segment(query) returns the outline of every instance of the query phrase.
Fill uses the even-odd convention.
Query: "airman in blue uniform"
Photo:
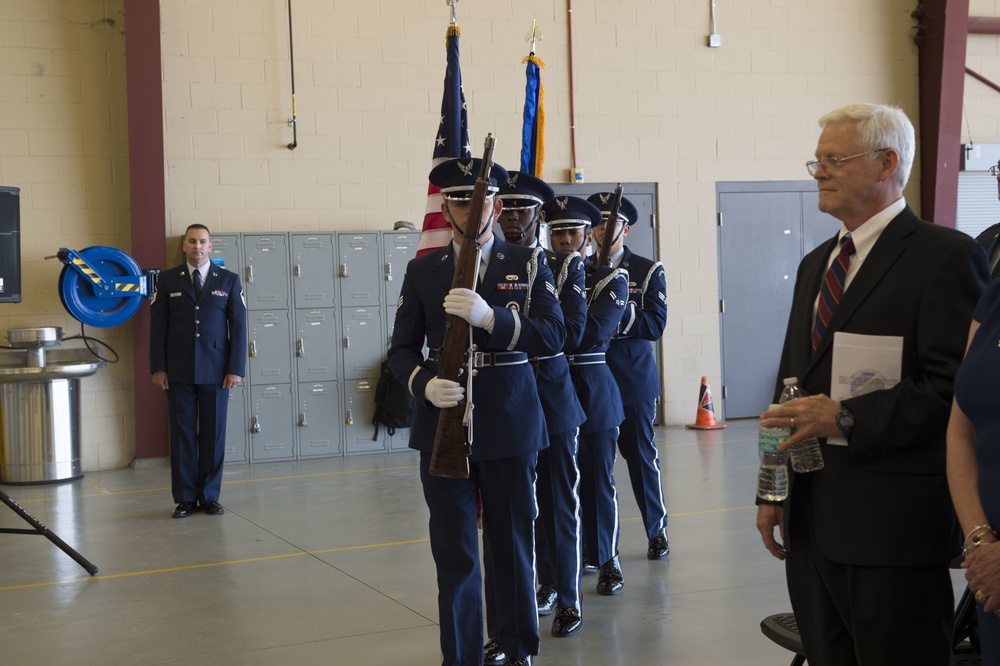
[[[581,542],[578,452],[578,428],[587,419],[574,390],[565,354],[562,351],[557,355],[532,358],[550,443],[549,447],[539,452],[537,491],[539,518],[536,522],[536,570],[540,586],[537,594],[538,614],[544,616],[559,611],[554,619],[551,632],[556,638],[576,634],[582,627],[580,596]],[[539,247],[538,233],[540,224],[545,218],[541,205],[555,196],[552,188],[543,181],[527,173],[511,171],[509,180],[500,184],[499,197],[505,205],[498,221],[507,241],[528,247]],[[582,257],[578,254],[544,250],[553,273],[566,328],[565,349],[576,349],[582,336],[586,320],[586,298]],[[493,663],[498,661],[494,646],[488,642],[484,658]],[[491,633],[490,614],[487,610],[487,629]],[[490,595],[490,580],[487,579],[487,601]]]
[[[609,341],[621,320],[626,305],[628,276],[626,270],[594,266],[587,260],[587,277],[588,309],[584,333],[577,347],[567,353],[576,393],[588,417],[580,429],[579,465],[581,472],[581,498],[583,510],[583,529],[589,563],[599,567],[598,594],[617,595],[623,588],[624,578],[618,557],[620,522],[618,498],[613,474],[619,425],[624,415],[619,391],[605,358]],[[544,206],[553,247],[565,251],[583,252],[590,243],[592,226],[601,222],[601,212],[596,206],[580,198],[567,196],[555,198]]]
[[[663,559],[668,555],[667,520],[658,456],[654,441],[653,425],[656,400],[662,393],[651,343],[662,336],[667,321],[667,303],[664,270],[662,264],[633,253],[624,243],[630,226],[638,220],[638,209],[626,198],[622,198],[618,219],[614,225],[607,222],[614,197],[613,193],[596,193],[588,199],[602,210],[605,222],[594,229],[597,242],[601,242],[605,233],[617,234],[612,249],[612,265],[627,270],[629,277],[628,303],[608,352],[607,361],[620,390],[625,412],[619,435],[618,446],[628,465],[633,492],[644,524],[648,540],[647,558],[654,560]]]
[[[238,275],[211,263],[212,242],[209,230],[202,224],[188,226],[182,244],[187,263],[159,273],[150,310],[150,367],[153,383],[165,390],[168,401],[172,495],[177,505],[172,517],[184,518],[200,508],[210,515],[220,515],[225,512],[219,503],[225,447],[226,420],[230,389],[239,384],[245,371],[246,355],[246,304]]]
[[[483,664],[483,605],[478,543],[477,496],[482,498],[484,536],[493,556],[498,640],[509,664],[528,664],[540,648],[534,586],[534,521],[538,512],[534,493],[537,453],[549,444],[530,357],[554,355],[562,350],[566,333],[553,278],[541,251],[507,243],[493,235],[492,225],[503,205],[495,196],[497,185],[509,176],[495,164],[490,173],[491,186],[482,220],[468,221],[470,196],[482,165],[478,159],[453,159],[434,167],[429,180],[442,190],[442,212],[453,228],[453,243],[410,261],[403,281],[388,358],[391,369],[417,400],[409,446],[421,451],[420,475],[430,515],[430,542],[438,576],[440,637],[444,665]],[[436,358],[446,336],[446,314],[463,318],[473,326],[473,340],[482,361],[471,382],[473,413],[469,479],[434,477],[429,471],[439,410],[459,404],[468,387],[437,376]],[[461,251],[462,229],[468,222],[480,224],[479,244],[484,264],[476,290],[451,288],[457,253]],[[425,344],[431,350],[428,359],[421,352]]]

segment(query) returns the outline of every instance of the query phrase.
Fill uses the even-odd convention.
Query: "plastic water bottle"
[[[809,438],[792,446],[790,450],[790,459],[792,468],[798,473],[807,473],[816,471],[824,467],[824,463],[821,449],[817,438]],[[796,376],[783,379],[784,387],[778,403],[784,403],[790,400],[808,395],[798,386]]]
[[[787,469],[788,451],[778,451],[778,444],[791,435],[791,429],[786,427],[767,427],[761,426],[759,433],[759,454],[761,463],[758,476],[757,494],[759,498],[769,501],[781,501],[788,497],[788,473]]]

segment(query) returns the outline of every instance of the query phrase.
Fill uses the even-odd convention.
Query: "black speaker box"
[[[21,303],[20,238],[20,189],[13,187],[0,187],[0,303]]]

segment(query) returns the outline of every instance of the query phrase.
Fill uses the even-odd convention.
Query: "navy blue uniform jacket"
[[[493,334],[475,327],[473,338],[480,352],[520,351],[532,356],[548,356],[562,352],[566,331],[552,276],[541,248],[530,248],[509,244],[497,236],[494,241],[486,275],[476,290],[496,313]],[[432,452],[439,410],[425,400],[424,389],[437,372],[435,363],[424,358],[423,346],[435,351],[443,345],[445,331],[444,298],[450,289],[454,271],[454,257],[451,242],[444,247],[410,261],[402,285],[388,360],[393,372],[417,400],[409,446],[427,453]],[[526,363],[512,366],[481,368],[473,381],[474,431],[471,460],[492,460],[523,455],[547,447],[548,441],[532,366]]]
[[[246,360],[246,307],[238,274],[214,265],[210,266],[201,296],[197,298],[186,263],[159,273],[154,299],[151,304],[150,372],[166,371],[170,382],[193,384],[220,384],[227,373],[244,377]]]
[[[628,303],[623,314],[620,327],[607,352],[607,361],[621,392],[622,401],[625,406],[653,400],[661,394],[660,382],[651,344],[662,336],[667,320],[667,302],[664,270],[662,264],[632,253],[626,246],[619,267],[627,272],[629,278],[628,293]]]

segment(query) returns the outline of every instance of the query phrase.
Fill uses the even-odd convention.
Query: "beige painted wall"
[[[855,101],[896,102],[916,119],[918,83],[910,0],[820,2],[816,0],[716,0],[721,49],[706,48],[710,0],[575,0],[573,10],[577,163],[589,181],[654,181],[659,187],[660,254],[666,267],[670,312],[664,343],[664,402],[667,422],[691,422],[702,374],[719,384],[715,181],[807,179],[803,162],[811,157],[818,133],[815,118],[833,107]],[[178,236],[189,223],[202,222],[217,232],[387,228],[397,219],[422,220],[429,161],[441,98],[448,7],[440,0],[294,0],[298,149],[285,148],[291,140],[287,10],[285,0],[161,0],[167,236]],[[55,285],[60,266],[41,260],[60,246],[112,245],[129,249],[128,188],[122,0],[7,0],[0,21],[0,184],[22,187],[25,303],[0,306],[0,326],[73,325],[59,303]],[[508,3],[463,0],[458,3],[464,81],[475,148],[490,131],[498,137],[497,162],[514,169],[518,159],[526,34],[535,15],[544,36],[537,53],[544,59],[548,117],[546,179],[564,183],[571,166],[567,13],[564,0],[514,0]],[[133,456],[131,394],[131,326],[99,332],[122,354],[124,362],[85,381],[84,468],[91,470],[125,465]],[[977,130],[997,135],[995,108],[969,115]],[[974,38],[971,43],[983,59],[996,52],[995,38]],[[972,2],[984,14],[1000,13],[993,4]],[[983,106],[998,104],[992,93],[982,99]],[[906,191],[916,205],[917,188]]]

